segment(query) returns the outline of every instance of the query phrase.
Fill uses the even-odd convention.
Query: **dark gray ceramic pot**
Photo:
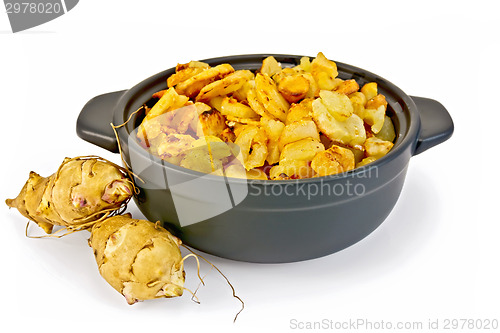
[[[274,181],[250,181],[203,174],[166,163],[151,155],[133,139],[134,128],[141,122],[140,114],[133,116],[131,121],[117,131],[127,166],[143,180],[135,180],[141,192],[134,198],[142,213],[151,221],[160,221],[188,245],[205,252],[222,257],[248,262],[277,263],[300,261],[324,256],[343,249],[361,240],[377,228],[391,212],[401,192],[410,158],[450,138],[453,132],[453,122],[445,108],[438,102],[431,99],[409,96],[387,80],[365,70],[337,62],[339,78],[354,79],[361,85],[372,81],[377,82],[380,92],[385,95],[388,102],[388,114],[395,124],[397,135],[394,147],[389,154],[367,166],[334,176],[300,180]],[[172,67],[145,80],[130,89],[98,96],[89,101],[82,110],[77,122],[77,132],[80,137],[112,152],[119,151],[110,123],[122,124],[156,92],[166,88],[166,78],[176,70]],[[224,57],[204,60],[211,65],[230,63],[236,69],[258,69],[267,54]],[[297,65],[301,56],[273,55],[284,66]]]

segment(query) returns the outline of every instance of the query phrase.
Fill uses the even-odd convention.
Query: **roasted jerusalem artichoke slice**
[[[175,89],[179,95],[184,95],[190,98],[194,98],[205,86],[217,80],[219,80],[234,72],[234,70],[232,66],[228,64],[222,64],[217,66],[203,70],[203,71],[176,85]]]
[[[347,171],[353,169],[355,165],[355,158],[353,152],[347,148],[343,148],[334,144],[333,146],[326,150],[321,152],[318,152],[312,160],[311,165],[317,176],[325,176],[339,173]]]
[[[366,139],[366,133],[363,121],[360,117],[355,114],[353,114],[344,121],[338,121],[329,111],[320,98],[313,101],[313,111],[312,115],[315,122],[321,132],[333,141],[334,141],[354,147],[363,144]]]

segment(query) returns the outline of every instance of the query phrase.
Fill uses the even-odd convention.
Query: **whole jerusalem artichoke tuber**
[[[145,220],[132,219],[129,213],[108,218],[94,225],[91,230],[91,237],[88,244],[93,248],[100,274],[110,285],[124,296],[129,304],[133,304],[139,301],[157,298],[182,296],[185,275],[182,256],[179,247],[181,241],[159,225]]]
[[[7,199],[6,204],[11,207],[17,208],[22,215],[35,222],[47,233],[51,233],[54,225],[64,226],[69,230],[80,230],[90,228],[92,224],[114,213],[121,208],[124,207],[133,194],[133,185],[122,168],[104,159],[93,156],[86,157],[66,158],[55,173],[48,177],[42,177],[35,172],[31,172],[27,181],[18,196],[14,199]]]

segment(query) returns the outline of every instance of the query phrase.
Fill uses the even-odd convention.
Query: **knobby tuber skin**
[[[182,295],[185,276],[182,256],[179,248],[181,241],[159,225],[145,220],[132,219],[130,214],[110,217],[94,225],[91,230],[91,236],[88,243],[93,249],[100,274],[112,287],[123,295],[129,304],[133,304],[139,301],[150,299],[166,297],[176,297]]]
[[[122,168],[104,159],[94,156],[66,158],[55,173],[48,177],[42,177],[34,172],[30,172],[29,178],[18,196],[14,199],[7,199],[6,204],[17,209],[22,215],[35,222],[48,234],[52,232],[54,225],[64,226],[70,231],[90,228],[93,224],[115,213],[129,201],[133,193],[134,187],[127,174]]]
[[[129,304],[150,299],[176,297],[183,295],[185,281],[184,260],[194,255],[198,264],[198,276],[202,284],[204,280],[200,277],[198,256],[193,253],[182,258],[180,248],[181,244],[190,251],[180,240],[158,224],[145,220],[132,219],[130,214],[120,215],[136,189],[130,178],[127,170],[111,162],[96,156],[66,158],[55,173],[48,177],[43,177],[31,171],[29,177],[16,199],[7,199],[6,204],[19,210],[21,214],[39,225],[47,233],[51,235],[54,225],[62,226],[71,232],[91,228],[89,243],[93,250],[100,274],[112,287],[124,296]],[[225,275],[206,259],[200,256],[219,272],[226,279],[232,290],[233,296],[241,302],[242,308],[235,316],[234,321],[245,306],[243,301],[237,296],[233,287]],[[192,296],[197,299],[196,292]]]

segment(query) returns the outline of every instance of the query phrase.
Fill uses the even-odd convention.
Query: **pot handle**
[[[453,121],[450,115],[444,106],[440,103],[432,99],[410,96],[417,106],[420,115],[421,125],[421,130],[414,150],[413,155],[417,155],[432,147],[444,142],[452,136],[454,129]]]
[[[110,124],[113,119],[114,108],[120,98],[127,90],[123,90],[97,96],[88,101],[81,111],[77,120],[76,131],[78,136],[84,140],[115,153],[118,153],[118,147],[114,132]]]

